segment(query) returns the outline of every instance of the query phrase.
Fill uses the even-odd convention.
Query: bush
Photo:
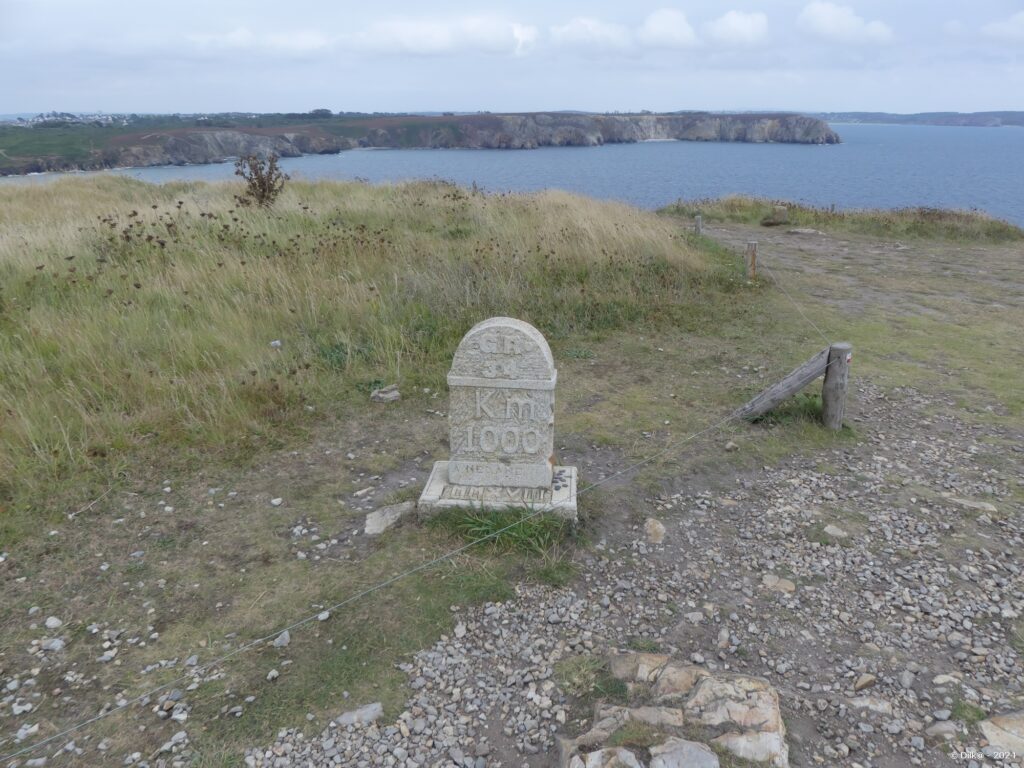
[[[279,169],[277,156],[272,154],[265,159],[255,155],[251,155],[238,158],[235,165],[235,175],[242,177],[246,184],[245,192],[236,198],[241,205],[246,206],[254,204],[266,208],[271,207],[284,188],[285,183],[290,177]]]

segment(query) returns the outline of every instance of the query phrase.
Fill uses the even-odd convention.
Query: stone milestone
[[[557,375],[551,351],[542,334],[526,322],[499,316],[477,324],[466,334],[455,353],[448,379],[450,394],[449,417],[451,460],[436,463],[419,502],[420,511],[429,512],[451,507],[498,509],[522,507],[535,508],[550,507],[553,514],[576,519],[576,468],[554,466],[554,398]]]

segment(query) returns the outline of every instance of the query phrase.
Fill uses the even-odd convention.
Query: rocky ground
[[[993,462],[984,443],[994,431],[931,414],[935,399],[907,389],[889,395],[862,381],[856,392],[858,440],[826,457],[792,461],[714,488],[695,489],[694,478],[678,478],[679,491],[648,500],[655,523],[606,536],[580,559],[581,577],[569,588],[520,587],[515,600],[458,613],[456,631],[404,667],[414,693],[397,721],[332,726],[318,733],[282,731],[273,745],[251,749],[245,763],[255,766],[546,766],[559,764],[558,737],[588,730],[592,712],[580,712],[558,682],[557,666],[574,657],[631,648],[657,650],[709,672],[764,677],[778,693],[787,730],[790,766],[1024,765],[1024,753],[1002,759],[977,722],[988,716],[1024,709],[1024,672],[1020,617],[1024,611],[1024,575],[1018,556],[1024,545],[1024,521],[1009,492],[1022,483],[1022,434],[995,430],[1010,446],[1009,463]]]

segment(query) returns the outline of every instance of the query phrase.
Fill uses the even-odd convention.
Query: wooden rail
[[[825,376],[822,393],[822,421],[827,428],[837,430],[841,428],[845,412],[845,402],[849,376],[849,365],[852,358],[852,345],[842,341],[825,348],[790,373],[779,382],[763,391],[735,412],[737,417],[749,420],[757,419],[806,387],[819,377]]]

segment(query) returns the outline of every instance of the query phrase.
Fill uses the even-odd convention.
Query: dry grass
[[[866,209],[838,210],[745,196],[728,196],[723,198],[680,201],[663,209],[661,213],[690,218],[701,213],[706,221],[758,224],[770,219],[774,205],[785,205],[788,209],[790,227],[810,227],[832,232],[852,232],[882,237],[945,239],[959,241],[1000,243],[1024,240],[1024,229],[976,210],[951,210],[923,207],[912,207],[896,209]]]
[[[376,187],[360,184],[291,184],[272,212],[236,208],[233,185],[175,184],[156,187],[124,178],[104,177],[0,190],[0,452],[0,505],[7,507],[0,539],[13,540],[35,524],[41,512],[61,511],[95,497],[147,462],[190,468],[215,459],[240,460],[289,442],[325,409],[342,410],[377,383],[397,381],[405,387],[442,387],[444,370],[461,335],[479,318],[500,313],[525,318],[554,340],[582,330],[604,330],[672,318],[708,283],[728,285],[729,270],[714,267],[679,235],[672,222],[628,207],[553,192],[526,196],[476,196],[443,182]]]

